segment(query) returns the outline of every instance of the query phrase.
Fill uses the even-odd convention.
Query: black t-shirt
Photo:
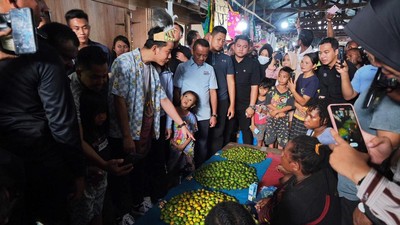
[[[298,184],[294,175],[285,183],[281,189],[278,189],[271,200],[271,204],[275,204],[271,214],[271,224],[278,225],[285,225],[289,224],[293,225],[308,224],[319,224],[323,225],[334,224],[339,224],[340,218],[340,211],[339,200],[336,189],[337,182],[336,178],[331,169],[325,168],[304,179],[301,183]]]
[[[241,110],[245,109],[249,106],[250,102],[250,98],[251,88],[252,85],[258,85],[260,82],[260,66],[258,62],[251,58],[247,56],[243,58],[242,62],[237,62],[235,56],[232,56],[232,60],[235,68],[235,75],[236,81],[235,79],[236,93],[236,106],[235,104],[236,109]]]
[[[176,70],[178,65],[182,62],[176,58],[178,52],[182,52],[189,60],[192,56],[191,51],[188,47],[183,46],[179,44],[176,48],[172,49],[171,54],[171,58],[169,61],[169,67],[171,72],[175,73]]]
[[[234,67],[231,57],[230,57],[222,52],[212,53],[214,52],[209,51],[208,57],[206,61],[206,62],[212,66],[213,66],[215,72],[218,85],[217,94],[218,92],[218,100],[224,100],[228,99],[229,96],[227,84],[227,74],[231,74],[233,75],[235,74]]]
[[[260,80],[261,80],[266,77],[266,70],[270,64],[272,62],[269,62],[263,65],[259,63],[260,69]],[[258,63],[258,60],[257,61]]]
[[[328,66],[323,65],[323,66],[318,67],[317,73],[316,73],[319,80],[319,96],[324,96],[329,102],[334,103],[344,103],[348,102],[344,99],[342,92],[341,83],[341,77],[334,66],[331,70]],[[357,69],[356,68],[352,63],[346,60],[347,63],[349,67],[349,75],[351,81]]]
[[[96,152],[102,159],[107,161],[111,159],[110,154],[110,148],[107,137],[106,129],[106,125],[105,125],[97,127],[95,130],[87,130],[83,128],[84,138],[85,141],[91,145]]]

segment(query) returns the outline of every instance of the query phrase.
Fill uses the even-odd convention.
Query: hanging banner
[[[241,19],[241,14],[240,16],[239,12],[229,11],[228,14],[227,28],[229,36],[232,39],[237,35],[239,34],[238,30],[236,28]],[[229,40],[228,37],[227,39]]]
[[[227,22],[229,14],[229,6],[226,0],[215,0],[215,5],[214,22],[214,26],[222,26],[225,28],[227,28]],[[227,38],[229,41],[229,38],[227,34]]]
[[[205,36],[209,31],[210,27],[211,11],[212,10],[211,5],[211,0],[209,0],[208,3],[207,15],[205,20],[202,24],[203,29],[204,33]]]

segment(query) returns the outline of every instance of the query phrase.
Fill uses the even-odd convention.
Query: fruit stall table
[[[248,196],[249,188],[234,190],[214,190],[203,186],[199,183],[193,178],[191,179],[182,179],[182,183],[175,187],[170,190],[164,198],[164,200],[169,201],[173,197],[188,191],[203,189],[223,192],[224,193],[234,197],[242,204],[246,203]],[[145,215],[138,219],[135,224],[144,225],[148,225],[167,224],[160,219],[161,210],[157,204],[155,204],[152,209],[148,211]],[[264,147],[260,148],[260,147],[242,144],[232,143],[228,143],[222,150],[218,152],[203,164],[205,165],[214,162],[227,160],[220,156],[221,152],[225,150],[229,149],[233,147],[250,147],[265,152],[266,154],[273,153],[278,153],[278,150]],[[256,174],[259,181],[261,180],[264,174],[267,170],[272,160],[271,158],[267,158],[259,163],[249,164],[256,169]]]

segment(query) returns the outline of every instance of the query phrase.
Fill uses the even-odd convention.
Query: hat
[[[400,4],[400,0],[371,0],[369,4],[350,21],[344,30],[349,36],[366,50],[372,54],[384,63],[398,71],[400,71],[400,14],[399,15]]]
[[[260,49],[258,54],[260,55],[263,50],[266,49],[268,52],[268,57],[272,57],[273,50],[271,45],[269,44],[264,44]]]
[[[313,40],[314,36],[312,31],[307,29],[302,29],[299,34],[299,38],[298,39],[302,41],[303,45],[308,47],[309,46],[310,46]]]

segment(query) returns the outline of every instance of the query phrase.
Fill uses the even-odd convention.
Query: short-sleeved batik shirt
[[[139,140],[142,124],[145,100],[146,95],[145,91],[144,70],[144,64],[141,59],[140,51],[138,48],[128,53],[126,53],[117,58],[114,62],[111,69],[112,75],[110,79],[109,96],[110,126],[110,136],[114,138],[122,138],[122,134],[121,131],[115,110],[114,101],[114,95],[119,96],[125,99],[127,106],[128,116],[131,135],[134,140]],[[151,85],[150,89],[152,101],[151,101],[154,113],[154,133],[157,139],[159,137],[160,121],[161,99],[167,98],[166,94],[160,82],[159,75],[153,65],[150,64],[150,79]]]

